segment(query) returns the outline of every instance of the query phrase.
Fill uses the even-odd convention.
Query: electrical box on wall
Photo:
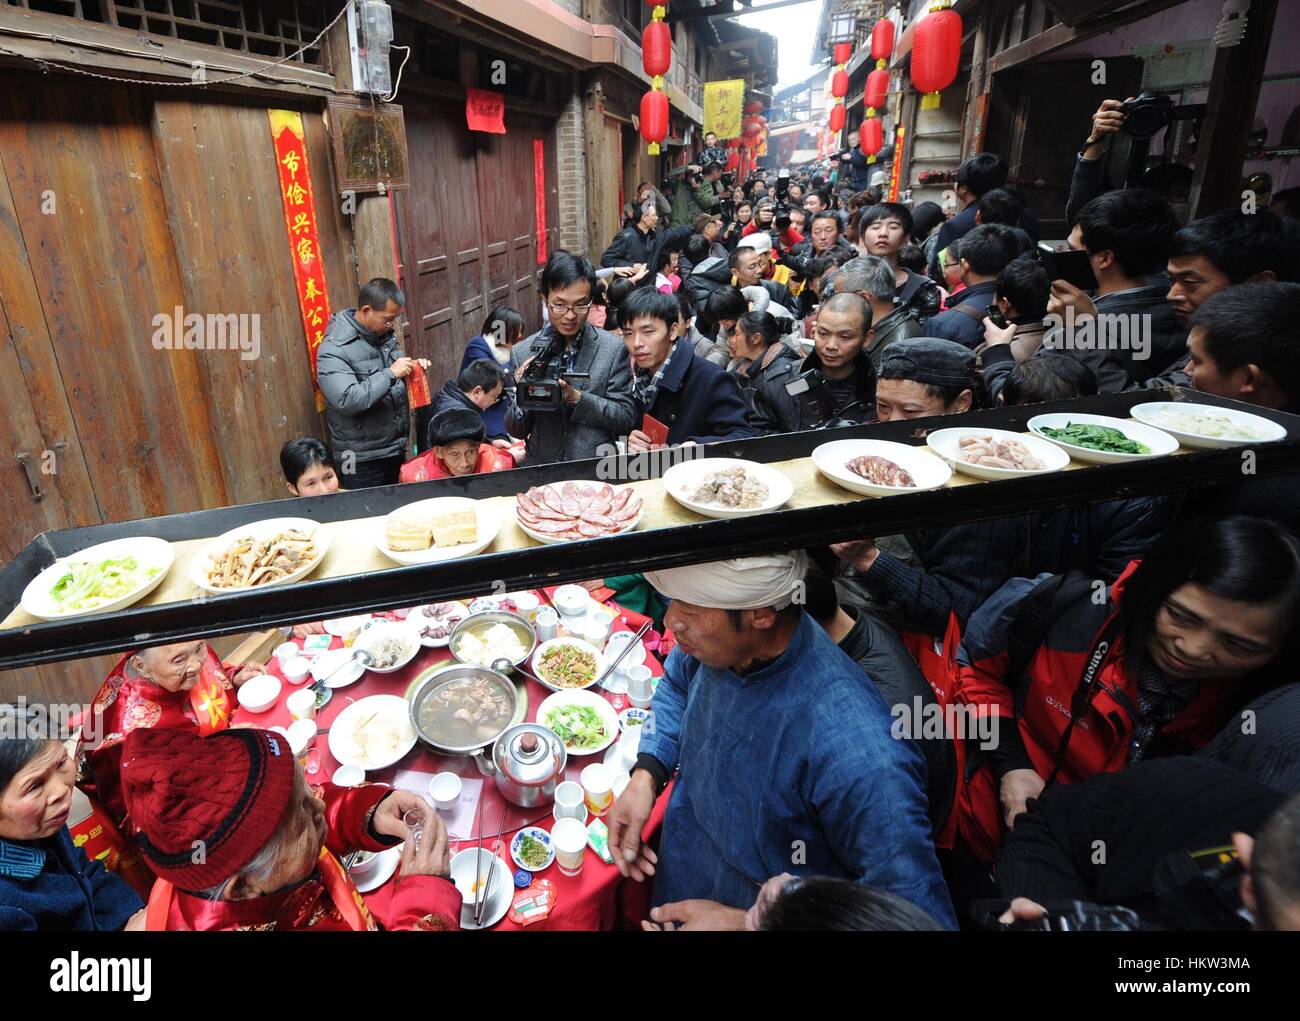
[[[354,91],[387,97],[392,91],[392,76],[389,57],[389,51],[393,38],[392,8],[383,0],[360,0],[349,5],[347,19],[353,83]]]

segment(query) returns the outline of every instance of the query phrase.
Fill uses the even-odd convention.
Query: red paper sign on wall
[[[322,260],[315,207],[301,115],[296,111],[270,109],[269,115],[294,277],[309,352],[317,412],[325,410],[324,398],[315,383],[317,353],[331,312]]]
[[[537,231],[537,262],[542,265],[549,260],[546,209],[545,163],[544,140],[534,139],[535,202]]]
[[[505,104],[505,95],[472,87],[467,89],[466,113],[469,130],[497,134],[507,134],[504,120]]]

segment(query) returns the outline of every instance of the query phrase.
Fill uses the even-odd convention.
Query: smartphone
[[[1098,285],[1086,251],[1070,248],[1066,241],[1041,241],[1038,245],[1038,254],[1050,280],[1063,280],[1085,291],[1094,291]]]

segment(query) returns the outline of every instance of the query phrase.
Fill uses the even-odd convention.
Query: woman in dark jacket
[[[64,745],[52,735],[49,715],[30,708],[2,705],[0,713],[0,783],[0,931],[95,931],[143,928],[143,903],[129,885],[97,860],[91,862],[82,848],[74,845],[66,824],[71,810],[76,768]]]
[[[508,360],[508,352],[524,335],[524,319],[518,311],[508,306],[498,306],[492,310],[484,322],[482,333],[471,339],[463,356],[458,375],[476,360],[488,359],[498,364],[505,364]],[[508,400],[504,398],[482,413],[486,435],[490,437],[506,436],[505,417]],[[425,432],[421,431],[416,434],[422,437]],[[507,374],[507,384],[512,382]]]
[[[1197,750],[1215,735],[1233,708],[1271,684],[1274,669],[1292,669],[1300,642],[1294,623],[1300,607],[1300,543],[1277,524],[1263,519],[1237,516],[1187,523],[1171,533],[1139,564],[1135,562],[1107,591],[1104,584],[1079,575],[1011,579],[970,617],[958,651],[955,699],[995,725],[996,738],[984,742],[986,759],[973,742],[958,751],[973,758],[963,774],[971,777],[959,799],[960,836],[982,861],[991,861],[1008,826],[1051,781],[1080,782],[1097,773],[1120,770],[1145,758]]]
[[[661,444],[674,445],[688,441],[703,443],[751,437],[745,404],[734,378],[720,367],[696,356],[688,339],[678,339],[680,306],[672,296],[642,287],[627,298],[621,311],[625,343],[632,361],[634,375],[633,390],[643,420],[628,436],[629,452],[645,451]],[[666,438],[654,435],[656,422],[667,428]]]
[[[802,357],[783,341],[784,334],[793,326],[794,321],[787,318],[779,319],[767,312],[751,312],[742,316],[728,339],[731,361],[727,368],[739,385],[751,417],[754,409],[754,393],[758,388],[778,380],[786,382],[798,374]]]

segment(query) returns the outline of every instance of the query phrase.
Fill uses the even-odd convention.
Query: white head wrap
[[[804,580],[807,568],[807,554],[799,552],[727,560],[656,571],[646,572],[646,579],[664,596],[701,607],[739,610],[771,607],[782,609],[790,605]]]

